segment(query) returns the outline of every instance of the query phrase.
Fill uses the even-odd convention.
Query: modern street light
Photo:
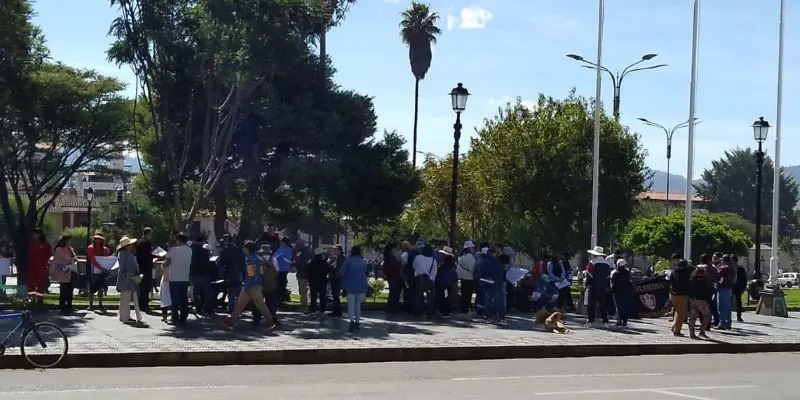
[[[786,0],[780,0],[779,26],[777,88],[777,108],[775,126],[775,146],[773,160],[774,167],[773,176],[772,222],[771,243],[772,249],[770,263],[769,286],[774,288],[779,286],[777,278],[778,272],[778,259],[776,249],[780,249],[779,242],[780,192],[781,170],[780,156],[781,152],[782,108],[783,92],[784,37],[784,21]]]
[[[670,166],[671,156],[672,140],[674,133],[678,130],[689,126],[690,122],[687,120],[675,126],[671,129],[668,129],[662,125],[650,121],[644,118],[636,118],[640,121],[649,126],[660,128],[666,134],[667,140],[666,154],[667,162],[667,177],[666,190],[665,213],[669,215],[670,176]],[[700,123],[700,121],[696,121],[695,125]]]
[[[459,160],[459,143],[462,126],[460,117],[462,112],[465,110],[467,101],[470,94],[466,88],[464,88],[462,83],[458,83],[456,87],[450,91],[452,107],[456,114],[456,120],[454,126],[453,167],[452,171],[450,215],[450,225],[449,236],[450,246],[455,248],[456,244],[456,233],[457,225],[456,221],[457,201],[458,172]]]
[[[762,185],[762,172],[764,160],[764,154],[762,150],[762,143],[766,140],[770,126],[768,122],[761,117],[752,124],[754,138],[758,144],[758,149],[756,153],[757,171],[756,198],[755,234],[754,236],[755,252],[754,279],[761,281],[762,278],[760,266],[761,260],[761,207]]]
[[[93,272],[93,267],[88,255],[88,247],[91,243],[92,233],[92,204],[94,197],[94,191],[92,187],[88,187],[85,192],[85,197],[87,201],[87,226],[86,249],[86,264],[85,271],[87,278],[87,293],[89,300],[89,310],[91,310],[93,306],[92,282]]]
[[[687,153],[686,186],[686,196],[684,216],[684,259],[691,260],[692,238],[692,219],[694,188],[692,182],[694,163],[694,146],[695,124],[690,124],[688,128]],[[698,64],[699,31],[700,11],[700,0],[694,0],[693,6],[692,43],[689,94],[689,114],[688,121],[696,121],[697,76]]]
[[[619,121],[620,115],[620,102],[621,86],[625,77],[632,72],[655,69],[667,66],[667,64],[660,64],[642,67],[636,67],[641,63],[652,60],[658,54],[650,53],[644,55],[637,61],[624,68],[621,72],[613,73],[606,67],[587,60],[583,57],[575,54],[568,54],[567,57],[577,61],[583,63],[582,67],[593,69],[599,69],[607,73],[611,77],[613,88],[613,115],[615,120]]]

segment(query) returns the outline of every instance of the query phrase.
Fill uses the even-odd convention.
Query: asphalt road
[[[800,398],[800,383],[796,377],[800,354],[650,356],[615,358],[560,359],[329,365],[113,369],[91,370],[85,369],[38,371],[3,371],[0,375],[0,399],[128,399],[326,399],[394,399],[537,398],[552,400],[576,399],[627,400],[675,400],[684,399],[707,400],[750,400],[754,397],[791,400]]]

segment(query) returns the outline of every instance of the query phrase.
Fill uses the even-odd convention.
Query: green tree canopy
[[[633,220],[628,225],[622,237],[623,246],[638,255],[653,256],[666,258],[676,252],[682,254],[685,234],[684,225],[684,214],[680,212],[673,212],[666,216],[658,216]],[[728,225],[721,216],[711,213],[694,213],[692,227],[692,260],[698,260],[700,255],[706,253],[720,252],[741,255],[749,255],[749,249],[752,243],[745,233]]]
[[[523,105],[519,99],[500,110],[497,116],[486,121],[472,140],[470,151],[461,164],[459,188],[459,238],[501,240],[534,256],[543,252],[571,250],[588,246],[590,237],[592,174],[593,110],[587,100],[571,93],[564,101],[541,95],[534,111]],[[604,115],[601,136],[600,208],[601,242],[608,239],[619,223],[626,221],[633,215],[636,195],[644,189],[645,155],[637,136]],[[448,207],[450,173],[446,165],[439,165],[430,160],[423,169],[422,188],[405,219],[417,222],[417,231],[447,232],[444,228]]]
[[[713,161],[711,167],[703,172],[702,177],[703,182],[696,184],[695,188],[698,195],[709,201],[709,210],[713,212],[724,212],[737,214],[754,223],[756,212],[756,197],[757,169],[756,152],[749,148],[737,148],[726,152],[723,158]],[[780,184],[780,199],[779,232],[783,235],[788,233],[791,225],[796,226],[798,220],[795,208],[800,200],[800,188],[793,178],[786,175],[782,170]],[[763,168],[762,205],[762,220],[764,225],[771,224],[772,212],[772,201],[774,166],[770,157],[765,156]]]

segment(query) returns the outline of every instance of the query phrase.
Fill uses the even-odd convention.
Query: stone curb
[[[800,343],[762,343],[740,344],[718,343],[695,343],[619,345],[610,344],[590,345],[499,346],[489,347],[445,347],[334,349],[306,349],[228,352],[166,352],[83,354],[69,354],[58,368],[168,367],[191,366],[321,364],[349,363],[444,361],[495,359],[590,357],[614,357],[648,355],[704,354],[730,354],[788,352],[800,352]],[[22,369],[28,367],[21,355],[10,355],[0,359],[0,369]]]

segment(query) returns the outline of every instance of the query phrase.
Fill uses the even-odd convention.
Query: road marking
[[[621,374],[560,374],[540,375],[518,376],[481,377],[472,377],[452,378],[451,381],[479,381],[502,380],[513,380],[536,379],[557,379],[590,378],[608,378],[631,377],[662,376],[665,374],[661,373],[633,373],[627,374],[623,373]]]
[[[253,387],[250,385],[220,385],[216,386],[192,386],[140,387],[96,387],[76,389],[46,390],[31,390],[9,391],[0,392],[0,397],[7,397],[11,395],[38,395],[51,394],[74,393],[81,393],[102,391],[113,392],[165,391],[176,390],[212,390],[239,389]]]
[[[698,396],[687,394],[670,391],[664,390],[651,390],[651,392],[656,393],[677,397],[686,398],[696,400],[716,400],[711,398]]]
[[[725,390],[740,389],[749,389],[758,388],[758,386],[748,385],[741,385],[737,386],[705,386],[683,387],[642,388],[638,389],[616,389],[594,390],[567,391],[551,392],[535,392],[531,395],[538,396],[572,395],[612,394],[625,393],[644,393],[658,391],[674,391],[678,390],[683,391]]]

